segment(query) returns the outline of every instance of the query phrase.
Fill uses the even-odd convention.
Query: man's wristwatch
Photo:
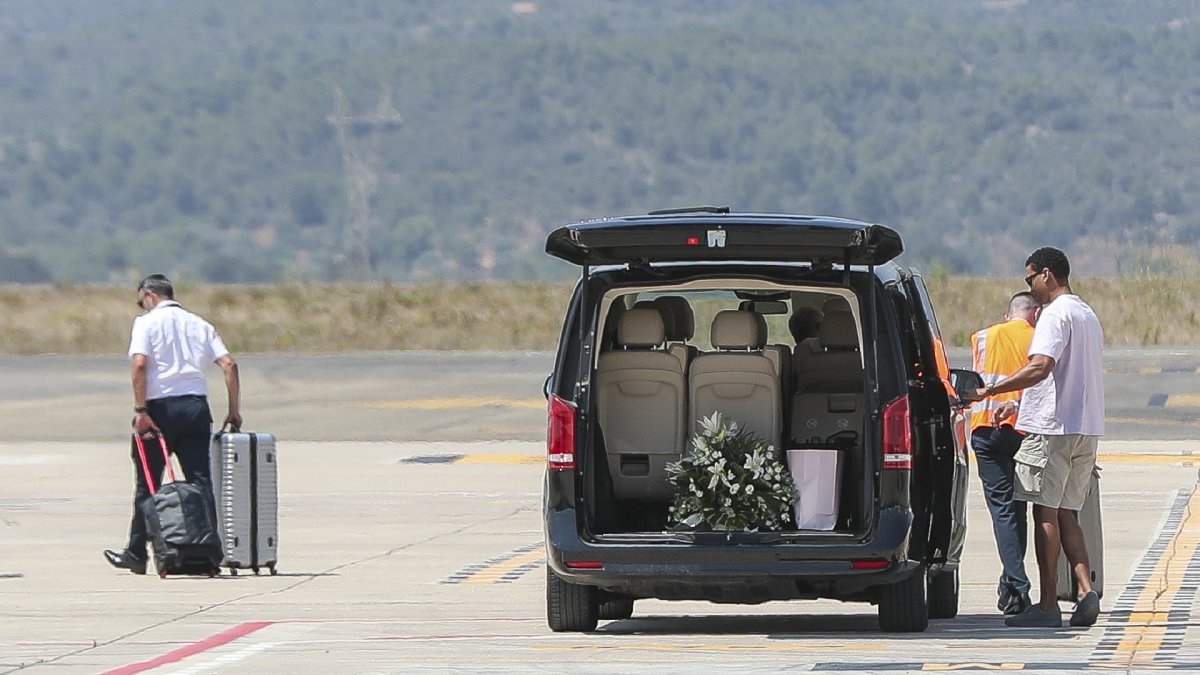
[[[134,407],[134,412],[139,414],[148,412],[148,408],[146,407]]]

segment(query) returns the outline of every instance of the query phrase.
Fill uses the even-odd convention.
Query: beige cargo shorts
[[[1048,507],[1075,510],[1081,509],[1089,492],[1091,476],[1095,466],[1098,437],[1078,434],[1054,435],[1029,434],[1024,439],[1015,457],[1015,476],[1014,499],[1026,501]]]

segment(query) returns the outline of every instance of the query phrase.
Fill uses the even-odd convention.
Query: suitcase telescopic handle
[[[152,476],[148,462],[144,440],[142,434],[134,433],[133,435],[139,454],[143,471],[151,496],[155,495],[157,491],[156,482]],[[155,432],[151,432],[149,437],[156,437],[158,441],[163,454],[164,460],[171,482],[176,482],[176,477],[170,460],[169,453],[165,439],[161,433]]]

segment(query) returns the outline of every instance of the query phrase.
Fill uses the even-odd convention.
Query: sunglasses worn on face
[[[1024,280],[1028,287],[1032,288],[1032,280],[1046,270],[1043,269],[1042,271],[1036,272],[1025,277]]]

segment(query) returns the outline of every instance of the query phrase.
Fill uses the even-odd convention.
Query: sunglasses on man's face
[[[1033,280],[1045,270],[1043,269],[1042,271],[1036,272],[1025,277],[1024,280],[1028,287],[1032,288],[1032,284]]]

